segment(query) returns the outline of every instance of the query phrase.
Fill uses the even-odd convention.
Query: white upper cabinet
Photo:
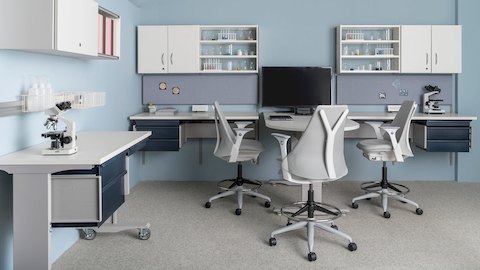
[[[401,58],[401,73],[431,73],[431,25],[401,25],[401,49],[402,53]]]
[[[462,73],[462,28],[458,25],[432,25],[432,73]]]
[[[137,29],[137,72],[141,74],[184,73],[230,73],[234,74],[245,73],[258,73],[258,25],[139,25]]]
[[[192,73],[199,72],[199,26],[176,25],[174,26],[168,26],[168,43],[169,55],[168,59],[169,71],[171,73]]]
[[[0,49],[6,49],[21,50],[77,57],[100,58],[118,59],[120,51],[120,17],[98,6],[97,1],[91,0],[3,0],[0,9]],[[100,23],[100,14],[114,21],[110,29],[105,30],[104,25]],[[115,52],[106,54],[101,48],[106,39],[111,45],[109,49]],[[105,36],[105,31],[112,34]]]
[[[199,73],[199,25],[180,25],[176,26],[152,25],[144,25],[137,28],[137,69],[138,73],[148,74],[163,73]]]
[[[146,74],[153,73],[168,73],[168,26],[147,25],[145,26],[138,26],[137,31],[137,72]]]
[[[69,52],[87,55],[98,56],[98,4],[92,0],[55,0],[56,25],[55,23],[56,31],[56,44],[55,49],[59,51]]]
[[[462,57],[462,53],[461,46],[462,42],[461,33],[461,26],[455,25],[401,25],[401,73],[461,73]]]

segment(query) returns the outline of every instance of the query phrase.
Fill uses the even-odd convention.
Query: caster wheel
[[[151,230],[148,228],[144,228],[140,229],[140,231],[138,235],[139,237],[139,239],[144,240],[148,240],[150,238],[151,234]]]
[[[85,240],[93,240],[96,236],[96,231],[92,229],[85,229],[87,230],[83,230],[83,236]]]
[[[388,218],[386,219],[390,218],[391,215],[390,214],[388,211],[385,211],[383,214],[384,218]]]
[[[315,253],[314,252],[310,252],[308,255],[308,260],[311,261],[315,261],[317,258]]]
[[[338,230],[338,226],[333,224],[332,226],[331,224],[331,228],[332,228],[336,230]]]
[[[269,245],[272,246],[276,246],[277,242],[275,237],[274,239],[273,237],[269,239]]]
[[[348,247],[349,251],[353,251],[357,250],[357,246],[354,242],[350,242],[352,243],[349,243]]]
[[[371,200],[371,198],[366,198],[366,200]]]
[[[351,204],[351,206],[353,209],[357,209],[358,208],[358,204],[354,202]]]
[[[205,208],[210,208],[211,206],[211,202],[206,202],[205,204]]]
[[[237,216],[241,215],[241,209],[239,208],[238,207],[235,211],[235,213]]]
[[[269,201],[266,201],[264,205],[266,208],[270,208],[271,204]]]
[[[418,215],[422,215],[423,214],[423,210],[421,208],[417,208],[416,210],[416,214]]]

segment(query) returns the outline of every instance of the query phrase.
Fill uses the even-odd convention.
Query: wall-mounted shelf
[[[200,26],[200,66],[199,68],[201,73],[258,73],[258,26],[254,25],[217,25],[213,26]]]
[[[400,25],[340,25],[337,29],[337,73],[400,73]]]
[[[106,102],[106,92],[63,92],[61,93],[55,93],[51,95],[21,95],[19,101],[0,102],[0,116],[6,116],[29,112],[37,112],[44,111],[54,106],[54,104],[66,101],[70,101],[73,109],[83,109],[104,106]]]
[[[22,105],[23,105],[22,101],[12,101],[8,102],[0,102],[0,117],[2,116],[6,116],[18,114],[22,112]]]

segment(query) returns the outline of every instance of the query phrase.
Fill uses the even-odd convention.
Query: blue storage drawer
[[[427,127],[427,134],[428,140],[469,140],[470,136],[470,128],[468,127]]]
[[[470,132],[470,121],[429,121],[417,122],[412,124],[413,130],[413,141],[418,147],[431,152],[469,152],[470,148],[471,135]]]
[[[426,151],[435,152],[469,152],[470,147],[470,143],[467,139],[467,141],[451,140],[429,140],[427,143]]]
[[[181,141],[181,130],[180,121],[174,120],[168,120],[164,121],[160,120],[132,120],[131,123],[134,130],[141,131],[151,131],[152,135],[145,145],[141,150],[144,151],[177,151],[180,149]]]

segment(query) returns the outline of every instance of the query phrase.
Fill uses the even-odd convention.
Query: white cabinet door
[[[137,31],[137,73],[164,73],[168,72],[168,26],[147,25],[149,26],[138,26]]]
[[[431,63],[432,59],[431,50],[431,25],[402,25],[401,28],[401,73],[431,73]]]
[[[169,53],[168,57],[169,73],[196,73],[200,71],[199,64],[199,25],[180,25],[178,26],[168,26],[168,45]]]
[[[92,0],[56,0],[55,14],[56,18],[55,29],[56,33],[55,38],[55,49],[61,51],[96,56],[98,55],[97,49],[98,47],[98,4]]]
[[[432,73],[462,73],[462,28],[458,25],[432,25]]]

